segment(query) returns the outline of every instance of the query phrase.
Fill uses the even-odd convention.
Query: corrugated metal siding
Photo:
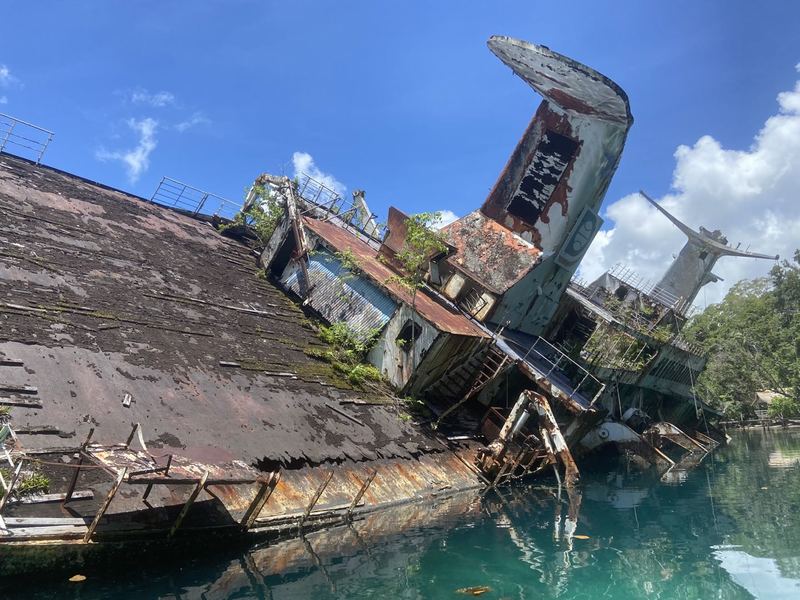
[[[396,302],[371,283],[363,278],[353,275],[332,255],[324,251],[318,251],[309,257],[308,270],[311,289],[309,305],[330,322],[345,321],[357,334],[366,336],[371,329],[382,329],[387,323],[397,307]],[[296,263],[291,262],[283,274],[280,282],[288,289],[301,296],[298,278],[298,269]]]

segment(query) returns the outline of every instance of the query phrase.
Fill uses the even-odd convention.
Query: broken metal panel
[[[424,357],[427,363],[427,354],[430,348],[441,334],[438,330],[414,311],[407,304],[402,304],[394,313],[374,346],[367,355],[367,360],[382,372],[394,386],[401,389],[405,387]],[[413,341],[397,341],[402,331],[411,321],[419,328],[419,332]]]
[[[546,254],[557,251],[571,227],[586,207],[597,215],[603,197],[620,158],[627,134],[627,127],[571,113],[545,101],[540,107],[508,163],[481,209],[484,214],[502,224],[527,241],[533,243]],[[548,141],[556,135],[579,141],[566,167],[558,172],[560,177],[554,178],[553,163],[561,163],[554,158],[549,163],[541,158],[543,152],[552,145]],[[532,180],[547,179],[548,185],[542,184],[535,194],[525,183]],[[526,211],[519,207],[522,202],[526,207]]]
[[[402,251],[405,241],[407,232],[406,221],[408,216],[394,206],[390,206],[388,210],[386,235],[383,244],[382,250],[386,250],[389,253],[397,253]]]
[[[308,258],[308,294],[306,299],[309,305],[330,323],[345,321],[354,332],[363,337],[368,337],[372,331],[383,328],[388,322],[397,307],[397,303],[368,280],[352,273],[333,255],[325,250],[317,250]],[[302,298],[300,277],[304,276],[295,263],[290,263],[281,277],[281,284]]]
[[[279,252],[286,241],[291,229],[291,225],[288,218],[283,218],[277,225],[272,235],[261,253],[260,262],[264,268],[272,268],[273,264],[276,260]]]

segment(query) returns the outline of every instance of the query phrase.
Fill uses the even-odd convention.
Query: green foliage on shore
[[[741,281],[732,288],[721,303],[710,306],[701,314],[693,318],[684,330],[686,338],[698,344],[710,354],[706,369],[697,382],[697,389],[704,399],[720,408],[731,418],[752,416],[756,408],[755,393],[761,390],[771,390],[779,394],[769,411],[775,416],[790,417],[800,414],[800,249],[791,261],[785,260],[773,267],[768,277]]]

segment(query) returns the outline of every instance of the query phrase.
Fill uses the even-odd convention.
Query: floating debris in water
[[[81,582],[86,580],[88,578],[84,575],[78,574],[75,575],[69,578],[70,583],[71,582]]]
[[[468,587],[457,589],[456,592],[462,594],[474,596],[479,596],[492,590],[489,586],[474,586],[472,587]]]

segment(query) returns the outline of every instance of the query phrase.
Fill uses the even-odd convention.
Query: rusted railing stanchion
[[[96,514],[83,539],[83,543],[88,543],[92,536],[103,515],[104,515],[111,503],[128,471],[128,467],[124,467],[119,473],[117,478],[109,491],[108,495]]]
[[[184,505],[180,513],[170,531],[168,537],[173,537],[188,513],[192,505],[206,485],[209,474],[206,470]]]
[[[127,450],[130,446],[136,434],[137,430],[140,426],[140,424],[139,423],[135,423],[130,434],[129,435],[124,446]]]
[[[305,521],[309,516],[325,489],[326,489],[332,478],[334,473],[332,469],[328,474],[325,480],[318,488],[304,514],[301,518],[298,526],[301,527]]]
[[[269,478],[261,484],[261,486],[254,499],[241,519],[240,523],[245,531],[251,528],[263,508],[271,496],[280,479],[280,471],[276,471],[271,473]]]
[[[63,501],[62,502],[62,506],[71,500],[72,495],[74,492],[85,457],[84,453],[94,433],[95,427],[91,427],[86,438],[79,450],[79,461],[77,466],[74,471],[69,485]]]
[[[76,487],[79,476],[84,460],[84,455],[81,453],[79,456],[79,461],[77,465],[74,470],[71,480],[62,502],[62,506],[70,501]]]
[[[362,485],[350,505],[345,516],[350,517],[353,511],[356,507],[377,475],[377,470],[372,470],[372,471],[366,480]]]

